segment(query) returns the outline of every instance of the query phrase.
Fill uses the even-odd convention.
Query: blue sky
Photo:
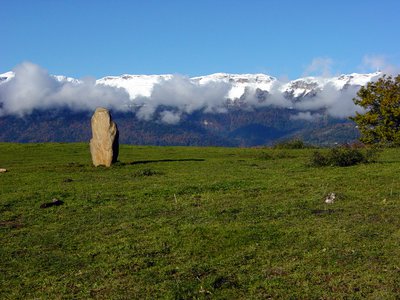
[[[43,67],[53,74],[60,74],[80,78],[86,76],[100,77],[125,73],[136,74],[153,74],[176,73],[191,76],[203,75],[218,72],[241,73],[266,73],[273,76],[294,79],[303,75],[330,74],[373,71],[378,68],[396,70],[400,64],[400,17],[400,1],[394,0],[300,1],[278,0],[274,1],[250,0],[203,0],[199,1],[157,0],[124,1],[60,0],[0,0],[0,38],[0,73],[8,71],[23,61],[30,61]]]

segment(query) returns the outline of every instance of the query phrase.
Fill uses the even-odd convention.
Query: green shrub
[[[310,159],[310,165],[313,166],[326,166],[330,164],[329,161],[328,155],[326,155],[322,153],[319,151],[314,151]]]
[[[339,166],[341,167],[350,166],[362,163],[369,163],[376,162],[378,158],[379,154],[379,149],[375,148],[371,148],[365,149],[355,148],[348,146],[343,146],[339,147],[333,148],[326,153],[318,151],[314,151],[310,159],[310,166]]]
[[[330,160],[332,165],[339,166],[348,166],[355,165],[360,163],[365,162],[365,156],[360,150],[351,148],[334,148],[330,150]]]

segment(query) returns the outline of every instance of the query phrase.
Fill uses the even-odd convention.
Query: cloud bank
[[[333,117],[338,118],[345,118],[355,114],[356,111],[360,112],[362,111],[361,107],[355,105],[352,99],[356,96],[359,86],[350,86],[339,91],[333,84],[329,83],[324,86],[323,90],[319,91],[316,96],[304,99],[304,101],[300,101],[295,103],[294,108],[302,112],[306,112],[308,114],[299,114],[306,120],[311,120],[311,116],[318,117],[322,115],[318,114],[313,113],[319,110],[324,109],[326,114]]]
[[[334,63],[332,59],[327,57],[317,57],[319,58],[314,58],[309,66],[307,66],[303,75],[306,76],[316,75],[317,76],[327,77],[331,76],[333,63]]]
[[[168,79],[163,79],[154,85],[150,97],[138,96],[132,99],[125,89],[95,83],[95,79],[88,78],[80,80],[66,79],[61,81],[39,66],[29,62],[25,62],[15,67],[13,71],[16,76],[0,84],[0,116],[9,115],[23,116],[37,109],[42,110],[57,108],[68,108],[75,111],[93,111],[96,107],[101,106],[117,111],[133,111],[139,119],[150,121],[154,120],[169,124],[178,124],[184,114],[189,114],[200,110],[210,113],[224,113],[228,111],[229,105],[233,105],[232,99],[226,98],[235,83],[228,81],[209,81],[202,84],[188,77],[175,75]],[[317,89],[317,93],[312,96],[308,95],[299,99],[292,99],[284,93],[290,83],[275,80],[267,91],[263,91],[254,87],[246,87],[245,92],[240,99],[234,100],[244,109],[250,110],[262,107],[273,107],[294,109],[292,120],[311,120],[321,117],[320,111],[324,110],[330,116],[341,118],[347,117],[355,113],[360,108],[355,106],[352,100],[360,86],[349,86],[340,90],[331,82],[324,83],[323,88]],[[319,70],[327,76],[332,61],[328,59],[314,60],[307,72],[313,72]],[[371,59],[367,63],[372,64]]]
[[[12,79],[0,84],[0,116],[5,115],[15,115],[22,116],[30,113],[36,109],[44,110],[48,109],[65,107],[75,111],[84,110],[92,110],[99,106],[102,106],[118,110],[125,109],[130,102],[128,93],[124,90],[105,86],[97,85],[94,79],[87,78],[79,82],[72,81],[59,81],[45,70],[37,65],[27,62],[19,65],[13,69],[15,75]]]
[[[162,81],[154,85],[152,92],[150,97],[138,97],[132,100],[139,107],[136,114],[139,118],[146,120],[154,119],[154,115],[158,107],[165,107],[170,108],[163,110],[160,114],[160,121],[170,124],[175,124],[179,122],[182,113],[190,114],[198,110],[203,110],[206,112],[215,112],[217,113],[226,112],[224,105],[226,101],[226,96],[231,87],[228,83],[222,82],[212,82],[202,85],[193,82],[190,78],[178,75],[174,75],[171,79]]]
[[[400,73],[400,67],[390,62],[387,56],[383,55],[365,55],[363,58],[362,64],[360,68],[363,71],[367,70],[374,71],[380,71],[386,74],[390,75],[395,76]]]

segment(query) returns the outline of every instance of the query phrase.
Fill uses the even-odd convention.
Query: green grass
[[[0,168],[7,168],[9,172],[0,174],[0,299],[264,299],[268,298],[303,299],[334,299],[347,298],[396,299],[400,293],[400,149],[385,149],[377,163],[345,167],[327,167],[319,168],[307,166],[312,150],[260,149],[120,146],[120,162],[110,168],[92,167],[87,144],[14,144],[0,143]],[[64,205],[43,209],[39,206],[55,198],[64,201]],[[325,195],[334,191],[339,199],[332,205],[324,204]]]

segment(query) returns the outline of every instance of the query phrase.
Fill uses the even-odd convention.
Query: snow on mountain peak
[[[286,97],[292,99],[315,96],[319,92],[323,90],[325,86],[330,85],[334,87],[338,90],[344,89],[348,86],[364,86],[369,82],[378,79],[382,74],[380,71],[375,73],[363,74],[354,73],[350,74],[344,74],[334,77],[312,77],[312,76],[301,78],[287,82],[282,82],[274,77],[262,73],[256,74],[240,74],[218,73],[202,76],[187,78],[192,84],[204,85],[215,82],[221,82],[231,85],[226,98],[234,101],[241,98],[248,90],[253,91],[260,90],[269,93],[274,87]],[[170,74],[156,75],[145,75],[123,74],[119,76],[107,76],[100,79],[96,80],[96,84],[121,88],[125,89],[132,100],[138,97],[151,97],[153,89],[155,85],[173,79],[175,75]],[[81,83],[82,81],[77,79],[60,75],[51,76],[60,82]],[[0,75],[0,84],[10,80],[16,75],[11,71]]]
[[[202,76],[193,77],[189,79],[193,84],[205,85],[214,82],[223,82],[229,84],[231,87],[225,98],[233,100],[241,98],[247,90],[259,90],[269,92],[276,86],[285,96],[292,98],[298,98],[308,96],[314,96],[328,84],[332,85],[339,90],[343,89],[349,85],[362,86],[383,75],[379,72],[367,74],[359,74],[355,73],[342,75],[328,78],[322,77],[307,77],[301,78],[285,83],[280,81],[274,77],[264,74],[240,74],[218,73]],[[154,85],[173,78],[175,76],[170,74],[164,75],[133,75],[125,74],[120,76],[108,76],[97,80],[97,84],[101,84],[118,87],[126,89],[132,100],[139,96],[150,97],[153,89]]]
[[[47,71],[34,64],[25,64],[15,69],[16,73],[8,72],[0,75],[0,114],[17,114],[22,115],[30,112],[34,109],[59,106],[65,106],[77,109],[90,110],[100,105],[123,111],[134,108],[138,119],[151,120],[156,114],[162,122],[173,123],[179,122],[181,115],[185,113],[190,114],[198,109],[207,112],[225,112],[229,107],[248,108],[268,107],[285,108],[292,108],[300,113],[293,118],[304,119],[309,119],[318,114],[318,110],[323,109],[330,115],[334,117],[347,117],[358,109],[352,100],[358,88],[381,77],[382,73],[359,74],[355,73],[342,75],[334,77],[309,77],[301,78],[288,82],[279,80],[266,74],[240,74],[218,73],[190,78],[186,76],[166,74],[162,75],[137,75],[125,74],[118,76],[108,76],[97,80],[91,79],[76,79],[60,75],[49,75]],[[60,83],[54,85],[56,79]],[[163,110],[157,113],[157,108]]]
[[[194,77],[192,79],[196,81],[204,82],[216,80],[222,80],[230,82],[239,82],[244,83],[246,82],[251,83],[249,82],[256,83],[267,82],[271,81],[276,80],[275,78],[265,74],[259,73],[261,74],[239,74],[219,73],[210,74],[210,75]]]
[[[356,73],[348,74],[343,74],[337,77],[334,77],[333,80],[336,84],[337,87],[341,89],[342,88],[346,85],[354,85],[363,86],[367,84],[368,82],[373,81],[382,76],[382,72],[373,72],[375,73],[363,74]]]
[[[131,99],[133,99],[139,96],[150,97],[154,85],[163,81],[172,79],[173,75],[168,74],[164,75],[136,75],[124,74],[120,76],[108,76],[100,79],[95,82],[98,84],[106,85],[120,88],[124,88],[129,94]]]
[[[5,82],[9,80],[15,76],[14,72],[10,71],[2,74],[0,74],[0,83]]]
[[[52,77],[58,81],[63,82],[80,83],[81,81],[77,79],[70,77],[69,77],[62,75],[52,75]],[[3,83],[10,80],[15,77],[15,73],[12,71],[7,72],[2,74],[0,74],[0,83]]]
[[[77,79],[70,77],[69,77],[62,75],[53,75],[53,79],[54,77],[57,81],[64,82],[68,82],[77,84],[81,83],[81,81]]]
[[[238,99],[245,94],[246,90],[250,88],[255,90],[258,89],[265,91],[271,90],[273,84],[277,82],[277,79],[268,75],[264,74],[238,74],[218,73],[208,75],[196,77],[192,78],[192,81],[197,82],[202,85],[212,82],[224,82],[230,84],[231,88],[226,98],[233,100]]]
[[[360,74],[356,73],[348,74],[343,74],[339,76],[333,77],[310,77],[312,76],[297,79],[290,82],[281,86],[281,92],[290,97],[294,98],[298,98],[308,96],[315,96],[319,92],[323,90],[327,85],[331,85],[338,90],[342,90],[348,86],[363,86],[370,82],[375,80],[382,76],[382,72],[374,72],[376,73]]]

